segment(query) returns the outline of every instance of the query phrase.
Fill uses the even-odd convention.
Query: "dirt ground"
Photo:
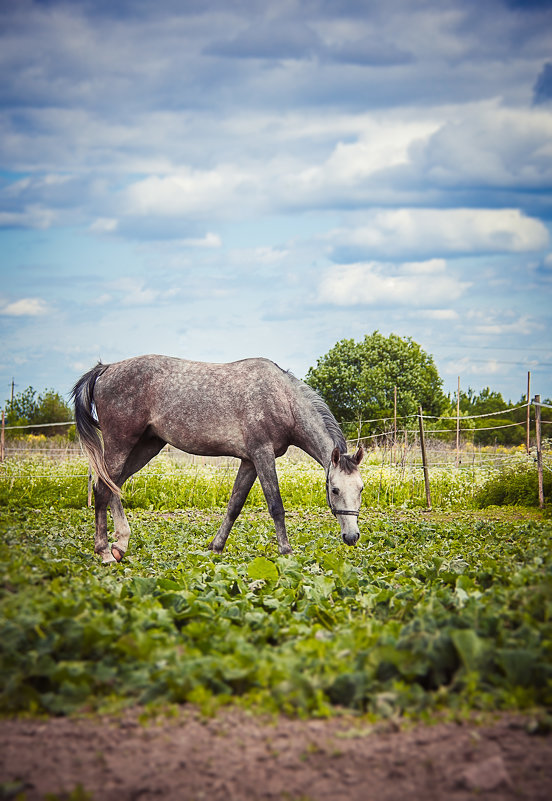
[[[244,801],[275,798],[279,801],[442,801],[463,801],[469,799],[548,801],[552,798],[552,735],[528,734],[528,719],[504,715],[485,723],[441,723],[398,728],[385,723],[371,726],[355,718],[324,721],[263,720],[237,711],[219,713],[216,718],[206,719],[186,709],[175,718],[162,718],[142,725],[136,712],[114,719],[0,720],[0,799],[44,800],[47,793],[73,801],[147,801],[152,798],[167,801]]]

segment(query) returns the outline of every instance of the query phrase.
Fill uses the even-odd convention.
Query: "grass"
[[[296,510],[288,515],[289,535],[296,551],[293,557],[278,557],[269,515],[250,509],[239,519],[222,558],[204,550],[219,522],[219,513],[193,510],[173,514],[139,510],[129,512],[133,535],[128,559],[118,565],[101,566],[92,553],[93,510],[10,509],[2,521],[0,628],[0,709],[5,713],[65,714],[80,711],[113,711],[127,704],[196,703],[207,713],[228,702],[293,715],[327,716],[345,708],[378,716],[420,715],[437,710],[547,708],[552,702],[552,526],[547,522],[520,514],[514,523],[500,515],[369,511],[363,516],[361,545],[350,550],[340,542],[336,524],[328,512]]]
[[[123,499],[127,508],[169,510],[188,508],[207,509],[227,505],[237,470],[235,465],[196,465],[179,462],[166,455],[162,455],[125,483]],[[24,505],[40,508],[82,508],[87,503],[87,462],[81,458],[59,461],[43,457],[8,459],[0,470],[0,506],[18,507]],[[418,466],[396,466],[372,456],[366,459],[361,468],[365,484],[364,505],[371,507],[422,507],[426,505],[423,472]],[[490,479],[497,475],[494,467],[473,465],[457,470],[452,466],[431,467],[431,482],[432,504],[437,507],[459,509],[477,506],[479,493]],[[281,490],[286,508],[326,508],[324,470],[313,462],[280,459],[277,463]],[[263,506],[265,501],[257,481],[246,504],[251,508]],[[523,456],[517,460],[525,464]]]
[[[338,525],[326,507],[323,470],[313,463],[280,460],[279,467],[293,557],[278,557],[273,527],[257,484],[235,526],[223,557],[205,550],[218,527],[235,475],[235,468],[180,464],[164,455],[127,484],[124,497],[133,534],[128,555],[121,564],[101,566],[93,553],[93,509],[86,509],[87,467],[81,459],[59,462],[41,458],[5,462],[0,479],[0,712],[63,714],[87,711],[112,711],[128,704],[196,703],[208,714],[225,702],[295,715],[327,716],[344,708],[376,716],[423,716],[441,708],[454,714],[475,709],[547,709],[552,703],[552,525],[539,510],[513,506],[478,510],[476,505],[495,501],[497,487],[520,489],[506,497],[528,499],[527,482],[533,475],[522,456],[514,476],[474,465],[471,469],[431,468],[434,511],[427,513],[421,471],[368,460],[362,468],[366,485],[359,546],[350,550],[339,541]]]

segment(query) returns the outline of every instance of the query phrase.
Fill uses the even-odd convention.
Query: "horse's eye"
[[[333,489],[332,487],[332,493],[335,495],[339,495],[340,491],[339,489],[334,487]]]

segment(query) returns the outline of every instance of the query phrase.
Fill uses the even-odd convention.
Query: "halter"
[[[342,510],[334,508],[331,499],[330,492],[330,488],[329,475],[331,467],[331,462],[326,473],[326,492],[327,502],[332,514],[336,517],[339,515],[349,515],[359,517],[360,511],[346,510]]]

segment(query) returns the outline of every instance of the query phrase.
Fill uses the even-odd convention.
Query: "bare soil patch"
[[[326,721],[264,720],[232,709],[207,720],[187,709],[173,719],[162,718],[142,726],[135,711],[116,719],[4,719],[0,724],[0,798],[23,798],[27,801],[42,801],[49,792],[61,799],[91,798],[97,801],[147,801],[152,798],[167,801],[243,801],[275,798],[279,801],[378,801],[491,799],[495,801],[548,801],[552,796],[552,735],[539,736],[528,734],[527,719],[505,715],[484,723],[439,723],[399,728],[386,724],[372,726],[353,718]],[[76,790],[80,786],[88,795]]]

